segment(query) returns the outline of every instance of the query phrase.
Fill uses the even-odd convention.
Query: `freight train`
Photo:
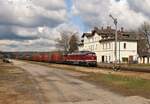
[[[96,66],[97,64],[97,58],[95,53],[94,52],[86,51],[78,51],[80,52],[76,52],[67,54],[63,54],[60,52],[44,53],[38,53],[30,55],[16,56],[17,59],[29,60],[30,61],[45,62],[53,63],[68,64],[81,65],[92,66]]]

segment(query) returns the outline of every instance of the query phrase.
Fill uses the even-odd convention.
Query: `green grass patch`
[[[89,76],[81,76],[80,78],[84,80],[88,81],[95,84],[99,86],[99,85],[105,88],[118,93],[121,94],[128,96],[132,96],[137,95],[142,96],[148,98],[150,98],[150,80],[143,79],[138,77],[133,77],[117,75],[109,74],[102,74],[90,73]]]
[[[135,66],[150,66],[150,64],[133,64],[125,63],[121,63],[118,65],[122,65]]]
[[[112,84],[119,85],[123,86],[127,88],[135,88],[146,89],[144,88],[148,89],[146,88],[150,89],[150,81],[148,80],[142,79],[138,77],[131,77],[116,75],[109,74],[107,75],[103,75],[102,80],[103,80]]]

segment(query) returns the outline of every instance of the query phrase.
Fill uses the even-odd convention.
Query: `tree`
[[[79,39],[76,33],[74,33],[71,37],[69,43],[69,52],[73,52],[78,50],[78,45]]]
[[[67,31],[62,31],[64,32],[60,32],[60,38],[56,39],[56,47],[60,50],[64,51],[64,53],[67,53],[69,50],[69,38],[70,38]]]
[[[143,54],[144,53],[148,53],[150,46],[149,40],[150,32],[150,24],[148,22],[144,22],[140,27],[139,29],[138,29],[141,34],[139,34],[138,45],[138,51],[139,55]]]
[[[150,23],[146,22],[144,22],[139,29],[139,31],[143,33],[145,35],[143,37],[146,39],[148,47],[150,47],[149,37],[150,35]]]

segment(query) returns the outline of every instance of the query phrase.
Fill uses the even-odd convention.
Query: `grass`
[[[118,75],[106,74],[108,75],[100,74],[96,74],[98,75],[94,74],[94,76],[92,75],[91,77],[95,78],[95,80],[102,80],[108,83],[112,84],[119,85],[123,86],[127,88],[141,88],[139,89],[144,88],[147,87],[145,88],[150,88],[150,81],[148,80],[143,79],[136,77],[130,77]]]
[[[131,66],[137,66],[144,67],[142,66],[146,67],[150,67],[150,64],[131,64]],[[130,64],[129,65],[130,67]]]
[[[103,87],[104,88],[111,90],[109,91],[114,91],[120,94],[122,94],[128,96],[132,96],[137,95],[142,96],[148,98],[150,98],[150,80],[143,79],[138,77],[131,77],[118,75],[108,74],[102,74],[90,73],[89,76],[82,76],[79,78],[90,82],[95,84],[99,86],[99,85]]]
[[[134,66],[133,67],[139,66],[137,67],[150,67],[150,64],[119,64],[122,66],[132,66],[130,67]]]

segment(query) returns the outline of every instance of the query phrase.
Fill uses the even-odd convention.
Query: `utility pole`
[[[119,69],[117,67],[117,43],[118,39],[116,38],[118,38],[117,29],[117,25],[118,21],[117,23],[117,18],[114,18],[110,13],[109,17],[110,15],[110,19],[111,17],[114,22],[115,28],[115,49],[114,54],[115,58],[114,65],[113,69],[115,70]]]

